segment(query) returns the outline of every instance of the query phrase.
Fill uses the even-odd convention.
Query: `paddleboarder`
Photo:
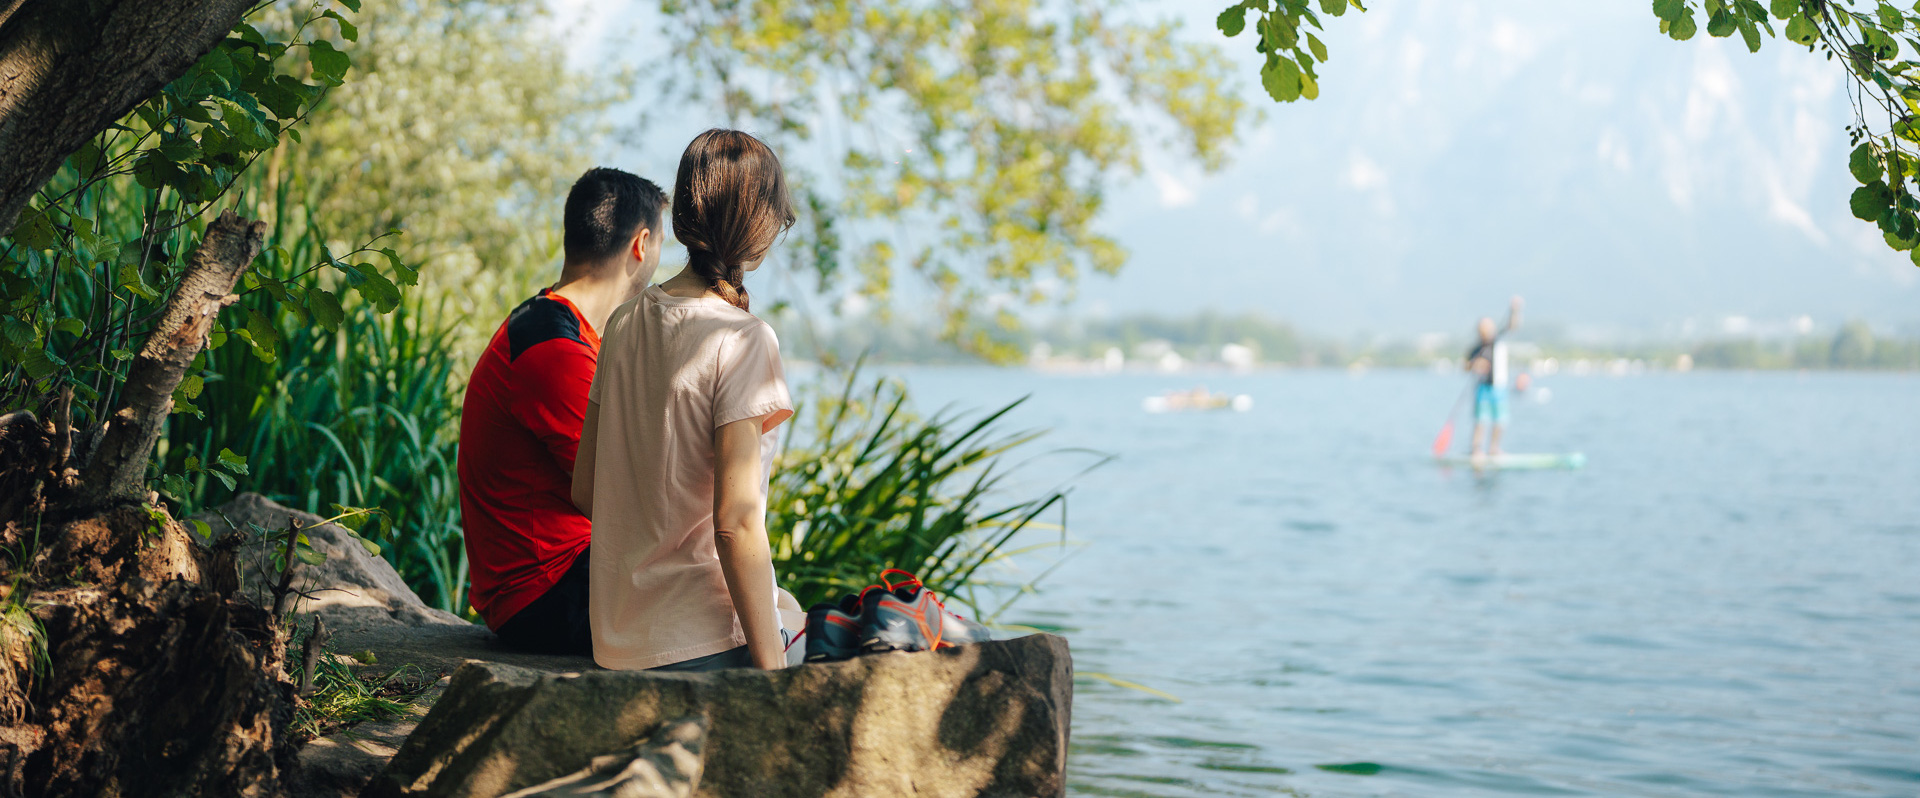
[[[1508,317],[1504,326],[1497,328],[1492,317],[1482,317],[1477,324],[1478,343],[1466,355],[1465,366],[1476,378],[1474,409],[1474,424],[1471,441],[1471,455],[1476,458],[1488,455],[1499,456],[1503,430],[1509,418],[1507,395],[1508,358],[1504,337],[1519,326],[1523,302],[1521,297],[1515,296],[1510,301]]]

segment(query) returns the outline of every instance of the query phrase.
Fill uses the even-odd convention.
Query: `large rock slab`
[[[693,715],[706,718],[708,733],[702,747],[703,773],[694,795],[718,798],[799,796],[1055,796],[1064,794],[1072,682],[1071,658],[1064,638],[1038,635],[935,652],[883,654],[769,672],[745,669],[699,674],[599,671],[555,675],[497,663],[470,663],[455,673],[446,693],[363,794],[367,798],[414,796],[495,798],[596,766],[595,758],[630,750],[665,725]]]
[[[262,607],[272,606],[271,589],[276,582],[272,548],[264,540],[267,533],[285,530],[290,521],[301,528],[315,550],[327,555],[321,565],[301,565],[296,569],[294,586],[309,595],[298,608],[303,612],[319,614],[335,635],[377,628],[440,625],[471,625],[456,615],[426,606],[386,560],[370,554],[339,525],[319,523],[324,519],[302,511],[287,508],[254,493],[244,493],[219,508],[192,516],[212,527],[211,539],[216,541],[239,530],[253,537],[239,551],[241,591]]]

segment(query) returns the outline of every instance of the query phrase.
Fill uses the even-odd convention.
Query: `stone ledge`
[[[496,796],[578,772],[603,755],[631,748],[666,722],[693,715],[707,719],[703,777],[693,795],[731,798],[751,796],[1055,796],[1064,794],[1072,683],[1070,652],[1063,637],[1036,635],[928,653],[872,655],[769,672],[744,669],[702,674],[594,671],[556,675],[498,663],[470,663],[456,672],[446,693],[364,793],[365,798]]]

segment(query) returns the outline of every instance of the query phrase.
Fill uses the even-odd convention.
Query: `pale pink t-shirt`
[[[763,472],[770,475],[777,439],[774,428],[793,414],[774,332],[766,323],[716,297],[686,298],[669,295],[656,286],[614,310],[607,324],[589,399],[600,407],[594,469],[589,606],[595,661],[608,669],[646,669],[721,652],[746,644],[717,558],[712,511],[714,492],[713,430],[734,421],[764,416],[762,441]]]

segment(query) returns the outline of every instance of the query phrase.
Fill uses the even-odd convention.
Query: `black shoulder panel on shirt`
[[[516,359],[526,350],[540,343],[558,338],[570,339],[586,346],[581,333],[579,320],[565,303],[537,295],[523,303],[512,312],[507,323],[507,335],[510,348],[510,360]]]

